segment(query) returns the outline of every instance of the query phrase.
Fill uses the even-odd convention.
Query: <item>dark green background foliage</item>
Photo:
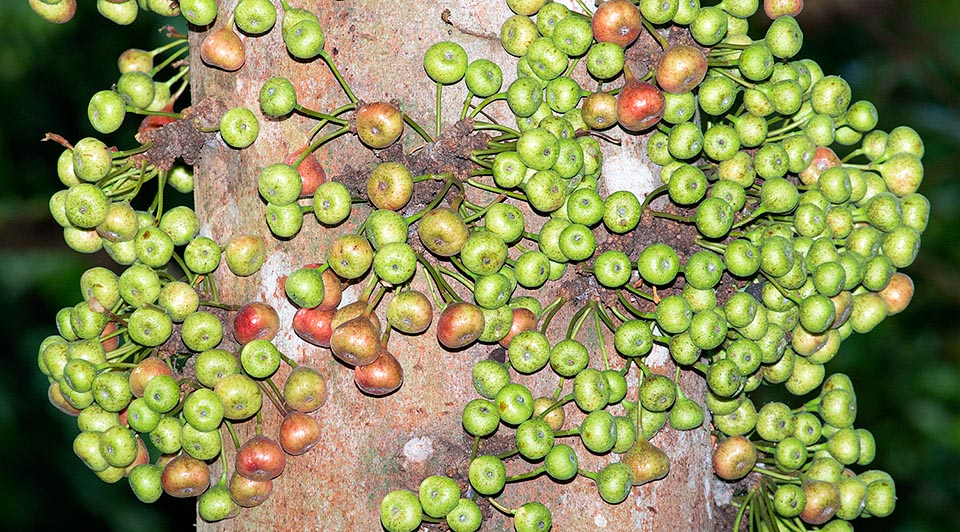
[[[908,124],[918,130],[925,143],[925,179],[919,191],[930,199],[933,213],[916,262],[907,269],[916,284],[916,295],[906,312],[884,321],[868,335],[850,337],[827,371],[849,373],[856,387],[860,405],[856,425],[873,431],[879,447],[874,467],[888,470],[897,481],[898,501],[894,515],[883,519],[860,519],[854,522],[858,531],[927,531],[960,530],[960,519],[953,506],[960,497],[960,331],[960,249],[953,234],[960,225],[960,187],[956,178],[960,155],[960,3],[939,1],[897,2],[889,0],[809,0],[799,20],[806,36],[802,56],[818,60],[825,73],[841,75],[852,85],[855,99],[870,99],[880,111],[880,130]],[[0,1],[0,95],[3,117],[0,133],[0,292],[2,354],[9,365],[0,374],[0,448],[8,463],[0,480],[0,527],[6,530],[35,530],[83,524],[102,530],[188,530],[194,519],[193,499],[175,500],[165,496],[151,506],[137,502],[123,481],[108,486],[87,471],[71,451],[76,421],[55,410],[46,399],[46,380],[35,365],[40,340],[55,331],[54,316],[59,309],[79,302],[79,276],[94,264],[110,265],[106,256],[82,256],[68,249],[47,210],[47,200],[60,186],[54,166],[61,147],[40,139],[49,131],[73,141],[96,134],[86,120],[86,104],[91,94],[116,82],[116,56],[129,47],[149,49],[162,42],[159,26],[169,21],[143,15],[132,27],[117,27],[98,16],[91,2],[83,2],[73,22],[63,26],[50,25],[32,14],[24,1]],[[128,118],[126,127],[110,137],[117,143],[129,142],[137,119]],[[756,31],[767,22],[760,16],[752,21]]]

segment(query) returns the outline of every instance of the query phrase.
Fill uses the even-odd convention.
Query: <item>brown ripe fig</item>
[[[256,301],[243,304],[235,316],[233,321],[234,337],[241,346],[258,339],[272,340],[279,331],[280,325],[279,315],[273,306],[263,302]]]
[[[609,0],[599,5],[592,18],[593,34],[598,42],[611,42],[625,48],[635,41],[639,35],[642,28],[641,15],[637,6],[629,0]]]
[[[405,206],[412,197],[413,187],[412,175],[405,164],[393,161],[386,161],[377,165],[367,178],[367,197],[376,208],[397,211]]]
[[[829,168],[839,166],[842,164],[840,159],[830,147],[823,146],[816,147],[813,159],[807,168],[798,174],[802,184],[809,185],[816,183],[823,171]]]
[[[207,34],[201,44],[200,52],[201,60],[208,66],[228,71],[235,71],[242,67],[245,62],[245,46],[243,40],[232,30],[232,25],[228,25]]]
[[[332,323],[336,310],[330,309],[308,308],[303,307],[297,310],[294,316],[292,326],[295,333],[302,339],[316,346],[320,347],[329,348],[331,338],[333,331]]]
[[[285,468],[287,455],[276,441],[262,434],[258,434],[245,442],[237,452],[235,464],[237,473],[247,479],[259,481],[271,480],[279,476]]]
[[[362,142],[372,149],[381,149],[390,146],[399,138],[403,131],[404,125],[403,113],[393,104],[386,102],[362,103],[356,113],[356,131]]]
[[[156,356],[150,356],[140,361],[131,371],[129,377],[129,382],[131,391],[135,397],[142,397],[147,383],[154,377],[158,375],[163,375],[174,376],[172,369],[163,360]]]
[[[507,348],[512,338],[521,332],[531,330],[535,330],[537,326],[537,318],[531,309],[521,307],[512,309],[513,319],[510,330],[505,337],[498,342],[501,347]]]
[[[278,440],[285,453],[296,456],[303,454],[315,445],[319,440],[322,433],[321,427],[318,421],[307,414],[299,411],[290,411],[284,418],[280,426]]]
[[[301,177],[302,183],[301,196],[312,196],[320,185],[327,181],[325,171],[316,156],[315,152],[311,152],[296,166],[297,170]],[[297,160],[310,145],[305,146],[290,154],[284,159],[284,163],[293,165]]]
[[[326,268],[321,275],[324,286],[324,296],[320,303],[316,308],[333,310],[338,307],[342,299],[343,284],[339,276],[331,269]]]
[[[114,321],[108,321],[101,332],[100,336],[102,340],[101,341],[104,351],[108,353],[119,347],[119,335],[112,335],[118,330],[118,323]]]
[[[789,16],[796,17],[802,12],[804,5],[804,0],[763,0],[763,9],[766,16],[773,20],[781,16]]]
[[[661,89],[672,94],[678,94],[688,92],[699,85],[704,78],[707,70],[707,60],[703,52],[697,47],[686,45],[673,45],[662,52],[656,67],[656,80]]]
[[[288,374],[283,386],[283,397],[288,407],[294,410],[306,413],[312,412],[322,406],[326,401],[328,393],[325,378],[312,366],[299,365]]]
[[[375,396],[385,396],[400,388],[403,382],[403,369],[396,357],[386,349],[382,348],[378,357],[372,363],[354,367],[354,380],[357,387],[364,393]]]
[[[164,492],[173,497],[180,498],[197,497],[210,487],[210,472],[206,463],[188,454],[184,453],[176,456],[165,465],[161,477],[161,483]]]
[[[830,298],[834,305],[836,317],[830,328],[836,329],[842,326],[849,318],[853,310],[854,295],[849,291],[841,291],[840,293]]]
[[[417,229],[418,236],[425,247],[436,255],[444,257],[452,256],[459,253],[469,235],[468,228],[456,211],[447,207],[439,207],[425,213],[419,221]]]
[[[559,402],[551,397],[543,396],[535,398],[534,403],[533,417],[541,417],[553,431],[557,431],[561,429],[565,421],[565,412],[562,406],[553,407]],[[546,409],[550,409],[548,413]]]
[[[156,465],[162,468],[164,467],[180,454],[162,454],[156,458],[155,465]]]
[[[581,109],[581,117],[586,125],[593,130],[602,130],[610,128],[617,123],[617,98],[612,94],[605,92],[594,92],[585,97],[582,102]]]
[[[670,465],[669,458],[664,451],[641,436],[621,457],[621,462],[629,466],[631,470],[635,487],[663,478],[669,473]]]
[[[808,524],[817,525],[823,524],[830,520],[836,513],[840,504],[840,495],[835,483],[819,480],[811,480],[803,483],[802,488],[806,498],[806,503],[799,516],[801,520]]]
[[[149,73],[154,68],[153,54],[145,50],[137,48],[130,48],[122,52],[118,57],[118,69],[121,74],[124,73],[134,71]]]
[[[334,330],[330,340],[330,348],[335,357],[346,364],[352,366],[359,366],[371,363],[379,356],[380,342],[379,330],[375,329],[373,323],[365,315],[360,315],[337,326]]]
[[[661,120],[665,109],[665,99],[660,89],[650,83],[638,80],[630,72],[626,67],[627,79],[617,98],[617,120],[621,127],[632,132],[640,131],[651,127]]]
[[[369,319],[378,333],[382,330],[382,325],[377,315],[373,312],[367,312],[367,302],[362,300],[358,300],[337,309],[332,323],[334,329],[349,320],[359,316],[364,315]]]
[[[445,348],[456,349],[468,346],[477,340],[483,332],[485,320],[482,310],[476,305],[461,300],[445,307],[438,318],[437,335],[439,341]]]
[[[391,327],[406,334],[420,334],[428,329],[433,319],[433,305],[427,296],[418,290],[407,290],[395,294],[388,304],[386,311],[386,318]]]
[[[908,275],[901,272],[896,272],[891,277],[886,287],[878,292],[887,307],[888,315],[894,315],[903,311],[909,304],[912,299],[914,292],[914,285],[912,280]]]
[[[234,471],[228,483],[228,487],[232,498],[238,505],[248,508],[258,506],[267,500],[272,493],[273,487],[273,480],[258,481],[245,478]]]
[[[758,453],[752,442],[744,436],[738,435],[730,437],[718,442],[713,454],[712,460],[716,474],[724,480],[737,480],[743,478],[752,470],[756,463]]]
[[[53,381],[48,387],[48,399],[52,405],[65,414],[75,417],[79,415],[81,411],[70,404],[62,394],[60,388],[60,381]]]
[[[124,477],[128,476],[131,470],[138,465],[150,463],[150,453],[143,439],[138,436],[136,437],[137,445],[137,453],[132,463],[124,468]],[[123,421],[122,424],[126,424]]]
[[[61,0],[57,2],[49,0],[29,0],[29,4],[32,10],[45,20],[52,23],[61,24],[69,22],[75,14],[76,10],[76,0]]]

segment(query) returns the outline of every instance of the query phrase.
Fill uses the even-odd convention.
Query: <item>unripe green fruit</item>
[[[464,77],[467,66],[467,55],[464,49],[457,43],[450,41],[443,41],[431,45],[425,53],[423,62],[424,68],[428,76],[438,83],[446,85],[455,83]]]
[[[250,417],[259,411],[262,405],[262,394],[254,381],[245,374],[234,374],[223,377],[216,385],[214,390],[220,398],[224,405],[224,418],[235,421],[245,419]]]
[[[149,380],[144,388],[143,394],[143,398],[147,405],[152,410],[158,413],[163,414],[169,412],[179,404],[181,398],[181,394],[179,386],[176,381],[171,375],[161,374],[155,376]]]
[[[228,145],[234,148],[241,149],[248,147],[255,141],[259,133],[259,123],[253,112],[246,108],[242,107],[235,107],[224,113],[220,120],[219,125],[221,137]]]
[[[425,478],[421,481],[419,488],[419,500],[425,514],[435,518],[444,517],[457,506],[460,500],[460,489],[456,482],[449,477],[440,475],[433,475]]]
[[[131,314],[128,320],[128,332],[134,342],[147,347],[155,347],[163,344],[172,335],[172,319],[165,313],[150,307],[139,307]]]
[[[229,240],[224,249],[223,253],[228,267],[234,275],[243,277],[251,275],[259,270],[265,260],[266,246],[262,238],[256,235],[237,235]]]
[[[624,49],[620,45],[610,42],[600,42],[592,45],[586,55],[586,63],[588,72],[593,76],[601,80],[606,80],[614,78],[622,72],[624,67],[625,55]]]
[[[469,468],[468,477],[471,485],[478,494],[485,495],[494,495],[498,493],[502,490],[505,483],[506,473],[502,460],[493,455],[482,455],[477,457],[470,463]]]
[[[833,117],[838,117],[846,112],[851,102],[851,89],[848,83],[842,78],[838,76],[833,75],[826,76],[814,83],[811,88],[810,99],[815,112],[824,114]]]
[[[126,104],[122,97],[115,91],[111,90],[100,90],[92,96],[88,105],[87,113],[89,122],[99,133],[108,134],[115,132],[122,124],[125,117],[126,109]]]
[[[97,4],[98,12],[105,18],[116,24],[125,26],[131,24],[136,20],[140,6],[135,0],[125,0],[120,2],[108,0],[97,0]]]
[[[380,508],[380,521],[386,531],[390,532],[412,532],[419,527],[423,517],[423,511],[417,495],[410,490],[397,490],[389,492],[381,501]]]
[[[276,8],[270,0],[240,0],[237,4],[233,13],[235,22],[238,28],[245,33],[253,35],[259,35],[267,32],[275,25],[277,18]]]
[[[271,117],[278,118],[290,114],[297,105],[297,91],[289,79],[279,76],[274,76],[266,81],[260,89],[260,108],[264,114]]]
[[[793,16],[780,16],[775,19],[768,28],[765,37],[765,42],[770,49],[774,56],[780,59],[788,59],[796,55],[801,49],[803,42],[803,32]]]
[[[290,55],[298,59],[305,60],[313,59],[323,51],[323,47],[325,43],[325,37],[322,27],[319,22],[310,18],[306,18],[294,24],[290,27],[288,31],[282,31],[283,40]]]

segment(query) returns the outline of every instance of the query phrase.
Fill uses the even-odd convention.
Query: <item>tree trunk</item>
[[[450,474],[466,489],[466,468],[473,442],[460,425],[463,404],[477,396],[469,377],[473,363],[490,355],[496,345],[478,343],[460,352],[447,352],[438,344],[434,327],[421,336],[391,335],[390,349],[403,365],[405,380],[399,391],[380,399],[364,395],[354,386],[352,370],[335,360],[328,351],[303,342],[290,327],[295,309],[285,298],[279,280],[305,263],[324,262],[327,245],[339,234],[356,229],[370,209],[356,204],[349,221],[339,228],[322,228],[308,215],[301,232],[292,239],[279,241],[270,234],[256,185],[258,171],[303,146],[315,121],[298,115],[277,122],[261,117],[259,139],[248,149],[235,150],[218,141],[206,144],[196,167],[196,211],[205,224],[201,233],[221,242],[241,233],[259,234],[267,243],[268,255],[261,271],[249,277],[237,278],[221,267],[216,278],[222,300],[232,303],[260,300],[274,305],[284,326],[274,343],[297,363],[316,366],[327,378],[330,399],[314,415],[325,429],[320,443],[304,455],[289,458],[269,500],[231,520],[212,524],[197,520],[201,530],[293,530],[380,531],[379,504],[385,494],[400,487],[415,490],[424,476]],[[515,76],[516,58],[504,53],[498,38],[500,24],[512,14],[504,3],[479,0],[414,0],[398,3],[375,0],[289,0],[318,14],[326,36],[326,48],[359,100],[397,100],[404,111],[433,134],[436,87],[424,73],[423,52],[434,42],[449,40],[462,44],[471,60],[486,56],[504,68],[504,88]],[[612,530],[719,530],[730,487],[718,482],[711,469],[709,422],[699,429],[680,433],[667,427],[652,440],[670,456],[671,470],[665,479],[634,489],[626,502],[613,506],[601,501],[593,482],[582,477],[564,485],[542,477],[508,485],[499,501],[510,508],[535,499],[551,508],[555,531]],[[295,84],[301,105],[326,112],[348,102],[324,61],[297,62],[287,54],[278,27],[261,38],[246,38],[246,64],[237,73],[207,68],[195,52],[190,63],[193,103],[206,99],[221,101],[225,109],[242,105],[258,112],[258,91],[270,76],[285,76]],[[605,160],[601,194],[620,188],[631,188],[641,199],[659,183],[658,168],[645,159],[643,137],[622,134],[616,127],[606,133],[621,138],[621,145],[603,142]],[[363,146],[355,136],[349,134],[323,146],[316,154],[331,180],[367,173],[380,158],[396,151],[378,153]],[[443,88],[443,128],[451,127],[463,104],[466,89],[460,84]],[[557,378],[546,371],[520,379],[537,395],[551,395]],[[483,502],[485,531],[513,529],[510,520]],[[646,362],[655,371],[673,376],[674,366],[665,350],[652,353]],[[688,396],[702,402],[704,386],[701,378],[685,373],[680,382]],[[568,305],[552,320],[551,342],[563,336],[574,305]],[[281,415],[265,402],[263,433],[275,438]],[[601,365],[592,323],[588,321],[581,336],[591,352],[592,365]],[[597,469],[616,455],[594,456],[583,449],[581,466]],[[424,143],[409,127],[401,142],[406,153]],[[225,24],[236,0],[222,0],[215,29]],[[546,303],[558,295],[563,281],[533,293]],[[517,457],[507,462],[508,474],[531,470],[534,466]],[[344,304],[357,299],[364,283],[358,283],[344,293]],[[253,434],[255,421],[239,425],[240,440]],[[646,35],[634,47],[641,51],[657,45]],[[631,372],[629,399],[636,399],[636,372]],[[505,124],[514,125],[501,101],[498,111]],[[413,286],[427,291],[423,274],[418,272]],[[578,416],[573,405],[567,407],[568,427]],[[191,40],[195,51],[205,33],[192,33]],[[226,444],[227,464],[233,460],[233,445]],[[610,349],[612,366],[624,364]],[[565,280],[576,276],[575,268],[568,267]],[[282,383],[285,368],[275,379]]]

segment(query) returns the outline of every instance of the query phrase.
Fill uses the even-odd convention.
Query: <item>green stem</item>
[[[350,103],[336,109],[327,115],[337,117],[346,112],[356,109],[357,105],[354,103]],[[329,123],[326,119],[322,119],[312,128],[307,138],[312,138]]]
[[[150,72],[151,77],[155,76],[159,72],[169,65],[178,58],[183,55],[189,51],[189,47],[190,46],[186,45],[181,48],[177,50],[168,57],[163,61],[154,67]]]
[[[640,204],[640,213],[642,214],[656,197],[668,191],[669,189],[668,185],[660,185],[660,186],[650,191],[647,197],[643,198],[643,203]]]
[[[662,50],[666,50],[670,46],[666,39],[656,31],[656,30],[653,26],[645,17],[641,17],[642,23],[645,28],[653,38],[657,41],[660,46]]]
[[[786,297],[792,302],[799,306],[802,302],[801,298],[798,297],[790,291],[783,287],[776,279],[761,270],[758,272],[762,275],[782,293]]]
[[[319,138],[310,144],[297,158],[292,165],[295,168],[299,166],[309,155],[325,143],[349,132],[349,126],[341,126],[340,128]]]
[[[437,206],[444,198],[449,190],[455,183],[456,178],[449,172],[439,174],[434,174],[432,179],[436,179],[443,177],[446,179],[443,187],[436,197],[423,209],[412,215],[405,218],[406,223],[409,225],[417,221],[427,212],[428,212]]]
[[[556,409],[561,407],[569,402],[574,399],[572,392],[563,397],[558,399],[552,404],[539,414],[537,417],[542,419],[543,418],[552,411]],[[561,378],[561,386],[563,381]]]
[[[435,132],[436,137],[440,136],[441,129],[442,113],[442,84],[437,81],[436,88],[435,115],[436,115]]]
[[[494,498],[488,496],[487,501],[496,509],[502,513],[509,516],[514,516],[515,511],[507,508],[498,503]]]
[[[479,209],[473,214],[468,217],[464,218],[464,223],[469,223],[485,215],[487,211],[495,205],[501,202],[506,198],[506,194],[500,194],[486,206]],[[467,205],[473,205],[465,201],[464,204]]]
[[[654,301],[653,296],[647,293],[640,290],[632,285],[628,283],[622,286],[629,292],[634,295],[650,301]],[[648,319],[653,319],[655,314],[651,313],[644,313],[638,310],[635,314],[639,317],[644,317]],[[624,302],[621,300],[622,304]]]
[[[578,436],[580,435],[580,431],[579,427],[575,427],[566,430],[556,431],[554,432],[555,437],[559,437]]]
[[[358,100],[347,84],[336,66],[332,58],[325,50],[321,50],[320,56],[327,64],[336,78],[338,82],[352,103],[356,104]]]
[[[512,449],[504,452],[497,455],[495,456],[501,460],[505,460],[519,453],[519,450],[515,447]]]
[[[578,333],[580,328],[592,310],[592,305],[587,304],[577,310],[577,311],[571,319],[565,338],[568,339],[574,339]]]
[[[151,111],[144,109],[128,106],[124,108],[127,113],[150,116],[168,117],[178,120],[182,120],[184,117],[182,113],[175,112],[155,111]]]
[[[233,423],[226,419],[223,420],[223,421],[227,428],[233,442],[236,450],[240,450],[241,444],[236,432],[235,427],[234,429]]]
[[[737,531],[741,530],[741,523],[751,500],[755,494],[755,490],[750,490],[743,501],[740,503],[740,507],[737,513],[736,518],[732,527],[731,530]]]
[[[565,304],[567,300],[566,296],[561,296],[552,303],[547,308],[543,309],[544,315],[545,316],[541,327],[541,332],[545,334],[554,316],[561,307]]]
[[[520,193],[503,190],[480,182],[474,179],[468,179],[466,183],[476,188],[489,192],[500,194],[504,194],[511,198],[523,201],[527,201],[525,195]]]
[[[441,275],[437,271],[426,259],[420,252],[416,254],[418,260],[427,272],[437,286],[438,291],[439,291],[444,302],[448,304],[451,303],[461,301],[460,296],[454,291],[449,286],[443,279]]]
[[[480,437],[475,435],[473,444],[471,450],[470,457],[468,463],[472,462],[476,458],[478,454],[480,441]]]
[[[461,112],[460,116],[460,120],[464,120],[467,116],[470,107],[470,103],[474,96],[473,92],[468,89]]]
[[[429,143],[434,142],[434,139],[430,137],[420,125],[407,114],[403,112],[403,118],[405,122],[413,128],[416,133],[425,141]]]
[[[501,92],[492,95],[484,99],[476,105],[471,113],[470,111],[470,117],[474,118],[490,103],[494,101],[506,99],[506,92]]]
[[[597,472],[595,472],[587,470],[580,468],[578,468],[578,475],[580,475],[590,479],[596,481],[597,476]]]
[[[519,474],[510,476],[505,479],[506,483],[522,481],[538,476],[546,471],[545,466],[542,465],[526,473]]]
[[[196,278],[196,274],[191,271],[183,260],[176,251],[172,255],[173,260],[175,261],[187,277],[187,284],[193,285]]]
[[[610,331],[611,332],[616,333],[617,327],[604,308],[604,306],[598,302],[594,302],[594,309],[597,313],[599,317]]]
[[[759,474],[764,475],[783,482],[794,483],[800,483],[800,479],[794,476],[782,474],[759,466],[755,466],[752,471],[753,471]]]
[[[667,219],[675,221],[682,223],[694,223],[695,221],[693,218],[676,215],[669,213],[658,211],[650,211],[650,214],[658,218]]]
[[[515,139],[519,137],[519,132],[509,127],[500,124],[478,121],[474,123],[473,131],[494,130],[499,131],[505,134],[504,137],[507,139]]]
[[[334,123],[343,126],[350,124],[347,120],[331,115],[309,109],[297,103],[294,108],[297,111],[309,117],[324,120],[328,123]]]
[[[594,312],[594,318],[596,333],[597,333],[598,343],[604,366],[604,370],[609,370],[610,366],[603,336],[603,331],[601,325],[601,319],[599,316],[599,312]],[[592,306],[597,306],[597,302],[592,302]]]
[[[437,271],[448,276],[453,278],[459,282],[465,287],[472,292],[474,289],[474,283],[469,280],[459,273],[455,271],[449,269],[442,266],[437,266]],[[453,263],[456,264],[458,263],[453,261],[454,257],[450,257]]]
[[[730,229],[737,229],[756,220],[758,218],[768,212],[764,205],[760,205],[755,211],[745,218],[734,224]]]
[[[218,308],[223,310],[232,311],[238,311],[241,307],[238,305],[229,304],[217,301],[205,300],[200,300],[200,306]]]

